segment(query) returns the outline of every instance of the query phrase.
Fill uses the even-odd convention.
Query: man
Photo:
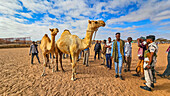
[[[85,65],[86,63],[86,68],[88,66],[89,56],[89,52],[90,54],[89,48],[85,48],[87,49],[84,49],[84,55],[83,64]]]
[[[129,37],[126,39],[128,40],[125,44],[125,56],[126,56],[125,60],[126,62],[124,68],[124,72],[130,71],[128,72],[130,72],[131,59],[132,53],[132,44],[131,46],[132,39],[133,38]]]
[[[107,44],[106,46],[106,40],[104,40],[103,43],[104,43],[102,51],[104,61],[103,59],[103,61],[102,65],[106,65],[106,48]]]
[[[144,59],[144,53],[146,49],[146,44],[147,44],[145,40],[146,40],[145,37],[139,37],[141,38],[137,39],[138,43],[138,47],[139,47],[138,51],[138,55],[139,59],[136,69],[137,74],[133,74],[133,76],[140,76],[141,73],[142,78],[140,79],[144,80],[144,76],[143,78],[144,74],[144,68],[143,70]]]
[[[106,46],[106,65],[110,70],[112,66],[111,52],[112,42],[111,41],[111,37],[109,37],[108,39],[108,43],[107,41],[105,48]]]
[[[146,59],[146,55],[144,60],[145,61],[144,64],[144,74],[146,83],[144,84],[147,86],[141,86],[139,87],[145,90],[150,91],[151,91],[151,87],[154,88],[154,81],[155,77],[154,68],[156,61],[157,54],[158,48],[158,47],[154,41],[155,40],[155,36],[154,35],[150,35],[145,38],[147,38],[148,50],[149,55],[148,55]],[[144,53],[146,54],[146,52]]]
[[[39,45],[35,44],[35,41],[33,41],[31,47],[30,45],[30,50],[29,55],[31,55],[32,56],[31,59],[31,64],[33,64],[33,61],[35,54],[40,65],[40,61],[38,55],[38,51],[37,46]],[[32,52],[32,55],[31,54]]]
[[[98,53],[98,61],[100,58],[99,54],[100,56],[101,45],[97,40],[94,48],[95,53],[94,60],[96,60],[96,56]]]
[[[113,43],[112,45],[112,49],[111,53],[113,53],[111,55],[115,65],[115,69],[116,75],[115,76],[116,78],[120,77],[121,80],[123,80],[121,73],[122,69],[122,65],[125,61],[125,54],[124,45],[125,45],[123,40],[120,39],[120,33],[116,33],[115,36],[116,34],[116,39]],[[118,74],[118,62],[119,64],[119,75]]]

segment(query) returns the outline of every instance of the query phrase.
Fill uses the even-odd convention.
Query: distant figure
[[[101,57],[98,57],[102,59],[103,58],[101,52],[102,54],[102,50],[101,48],[99,55]],[[101,40],[99,41],[100,45],[102,45],[102,41]]]
[[[115,36],[116,34],[116,40],[113,42],[112,47],[111,53],[113,53],[111,55],[115,65],[115,71],[116,73],[115,78],[121,77],[119,78],[122,80],[123,80],[121,72],[122,70],[122,65],[125,61],[125,52],[124,45],[125,45],[124,41],[120,39],[120,33],[116,33]],[[119,67],[119,71],[118,73],[118,69]]]
[[[104,43],[102,51],[103,57],[103,61],[102,65],[106,65],[106,48],[107,44],[106,46],[106,40],[104,40],[103,43]]]
[[[98,53],[98,61],[100,59],[100,55],[101,45],[97,40],[94,48],[95,53],[94,60],[96,60],[96,56]]]
[[[144,76],[143,78],[144,74],[144,68],[143,70],[144,59],[144,53],[146,49],[146,44],[147,44],[145,40],[146,40],[145,37],[141,37],[137,39],[138,43],[138,48],[139,46],[138,53],[139,61],[138,61],[136,69],[137,74],[133,74],[133,76],[138,76],[138,78],[141,74],[142,78],[140,79],[144,80]]]
[[[63,53],[63,59],[68,58],[68,54]]]
[[[147,50],[148,48],[148,50],[145,51],[144,58],[144,74],[146,83],[144,84],[147,86],[141,86],[139,87],[145,90],[150,91],[151,91],[151,87],[154,88],[155,78],[156,80],[155,75],[154,68],[156,63],[156,59],[157,55],[158,47],[154,41],[155,40],[155,36],[154,35],[150,35],[146,37],[147,41],[146,39],[148,46]]]
[[[38,50],[37,46],[39,45],[35,44],[35,41],[33,41],[31,47],[30,45],[30,50],[29,55],[31,55],[31,64],[33,64],[33,61],[35,54],[40,65],[40,61],[38,55]],[[32,52],[32,56],[31,54]]]
[[[89,61],[89,57],[90,53],[89,48],[85,48],[87,49],[84,49],[84,55],[83,64],[86,65],[87,68]]]
[[[126,56],[125,60],[126,62],[124,68],[124,72],[130,71],[128,72],[130,72],[131,59],[132,55],[132,44],[131,46],[132,39],[133,38],[129,37],[126,39],[128,40],[125,44],[125,56]]]
[[[106,46],[106,64],[107,68],[111,69],[112,65],[111,52],[112,45],[111,38],[110,36],[108,39],[108,43],[107,41],[105,48]]]
[[[159,74],[157,75],[163,78],[167,76],[167,78],[170,74],[170,45],[169,47],[166,51],[168,54],[167,58],[168,60],[168,64],[166,69],[163,74]]]

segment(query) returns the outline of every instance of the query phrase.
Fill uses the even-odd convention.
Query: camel
[[[59,31],[57,28],[53,28],[55,29],[49,29],[51,32],[51,41],[47,34],[44,35],[41,41],[40,48],[42,50],[43,60],[44,60],[43,65],[44,65],[43,72],[41,76],[45,76],[45,69],[47,66],[47,61],[46,54],[47,56],[50,52],[51,53],[52,59],[51,61],[52,65],[52,72],[54,72],[54,63],[53,58],[54,54],[59,54],[58,53],[57,50],[55,48],[55,37]],[[57,56],[59,55],[55,55]],[[56,63],[58,63],[57,61]]]
[[[75,81],[76,79],[75,74],[76,76],[76,67],[75,69],[77,62],[78,56],[81,50],[83,50],[89,47],[91,43],[93,34],[95,32],[99,29],[98,28],[102,26],[103,27],[105,26],[105,22],[101,20],[95,21],[92,20],[91,22],[89,19],[88,23],[88,27],[86,31],[86,37],[84,39],[80,39],[78,36],[74,35],[71,34],[69,30],[64,30],[64,31],[61,35],[61,37],[57,40],[56,45],[56,46],[60,52],[60,58],[61,56],[61,51],[62,53],[71,54],[72,66],[72,76],[71,80]],[[60,59],[60,64],[61,62],[61,57]]]

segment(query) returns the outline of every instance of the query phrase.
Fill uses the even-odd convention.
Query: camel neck
[[[51,35],[51,43],[50,41],[51,45],[51,49],[54,48],[55,44],[55,36]]]
[[[88,48],[90,45],[92,40],[93,32],[94,34],[94,29],[88,28],[87,28],[86,32],[86,36],[85,37],[82,41],[83,44],[81,45],[83,45],[81,49],[83,50],[84,49]]]

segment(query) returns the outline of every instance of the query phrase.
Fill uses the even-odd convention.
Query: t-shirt
[[[125,56],[130,56],[131,58],[132,54],[131,55],[132,52],[132,48],[131,43],[127,42],[125,44]]]
[[[111,48],[106,48],[106,54],[111,54]],[[106,45],[112,47],[112,42],[108,43],[110,42],[107,42]]]

